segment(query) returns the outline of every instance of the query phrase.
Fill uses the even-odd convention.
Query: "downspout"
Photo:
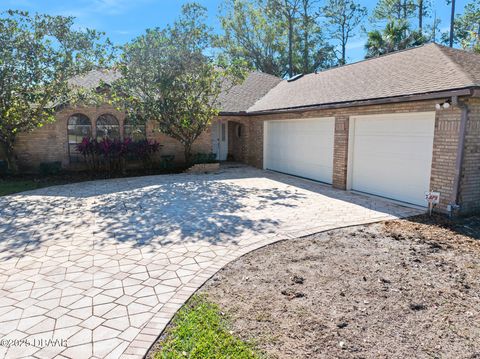
[[[449,216],[453,216],[455,210],[458,210],[460,207],[459,200],[462,168],[465,142],[466,132],[468,117],[468,106],[465,102],[461,101],[456,97],[452,97],[452,104],[456,105],[462,110],[461,115],[457,153],[455,171],[453,187],[452,198],[451,202],[448,207]]]

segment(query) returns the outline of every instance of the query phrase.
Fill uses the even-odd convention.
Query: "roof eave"
[[[247,116],[250,114],[245,111],[237,111],[239,112],[231,111],[220,111],[219,114],[219,116],[224,116],[222,117],[231,116]]]
[[[391,97],[380,98],[361,100],[341,102],[322,104],[315,104],[311,105],[282,108],[257,111],[249,111],[245,114],[249,116],[281,113],[292,113],[316,110],[325,109],[330,109],[351,107],[375,105],[427,100],[439,99],[443,98],[447,99],[453,96],[478,96],[475,94],[480,94],[480,86],[470,86],[465,88],[453,89],[444,91],[424,93]]]

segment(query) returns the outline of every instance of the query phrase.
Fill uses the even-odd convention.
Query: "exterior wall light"
[[[435,104],[435,109],[438,110],[447,109],[451,107],[451,105],[450,101],[447,101],[443,103],[439,103]]]

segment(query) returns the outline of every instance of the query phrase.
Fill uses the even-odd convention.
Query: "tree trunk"
[[[18,172],[18,167],[15,156],[13,147],[13,143],[8,143],[0,142],[0,144],[4,153],[5,154],[9,172],[13,174],[17,174]]]
[[[288,48],[288,56],[289,68],[288,70],[289,74],[289,78],[293,76],[293,20],[292,16],[289,16],[288,19],[289,28],[288,33],[288,43],[289,41]]]
[[[419,30],[420,34],[422,34],[423,26],[423,0],[419,0],[418,5],[419,11],[418,15],[419,25]]]
[[[449,47],[453,47],[454,32],[454,28],[455,10],[455,0],[451,0],[451,13],[450,28]]]
[[[309,56],[309,25],[310,27],[309,11],[308,7],[309,5],[308,1],[304,0],[303,3],[303,15],[304,39],[303,64],[304,70],[303,68],[303,73],[309,73],[310,71]]]
[[[187,166],[191,165],[192,155],[191,151],[192,149],[192,144],[184,144],[184,150],[185,162]]]
[[[344,21],[341,26],[342,26],[342,32],[341,51],[341,61],[340,65],[345,65],[346,61],[346,51],[347,37],[345,19]]]

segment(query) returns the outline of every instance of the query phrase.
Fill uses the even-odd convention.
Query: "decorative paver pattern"
[[[15,358],[141,358],[185,300],[213,274],[227,263],[252,250],[282,239],[292,238],[334,228],[414,215],[420,211],[378,198],[335,190],[328,186],[292,177],[245,167],[222,169],[219,173],[207,175],[170,175],[97,181],[47,188],[0,198],[0,339],[14,340],[53,339],[66,340],[68,345],[0,346],[0,357]]]

